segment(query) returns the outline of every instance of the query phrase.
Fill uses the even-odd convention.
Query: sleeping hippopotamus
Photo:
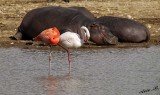
[[[103,16],[99,18],[97,18],[97,20],[98,22],[104,25],[109,28],[111,33],[117,37],[119,38],[117,39],[121,42],[130,42],[137,43],[146,41],[147,42],[150,38],[150,33],[148,29],[142,24],[136,21],[130,19],[117,17],[107,16]]]
[[[117,37],[111,34],[108,28],[101,24],[96,22],[94,17],[86,8],[80,7],[67,7],[69,8],[64,7],[54,6],[49,6],[51,7],[46,7],[34,9],[28,12],[24,17],[19,27],[17,32],[13,37],[18,40],[22,39],[23,40],[31,40],[39,34],[44,30],[53,27],[57,27],[59,30],[61,34],[69,30],[69,31],[74,32],[78,34],[80,34],[82,30],[81,31],[81,26],[84,26],[88,28],[90,32],[90,41],[91,41],[99,45],[110,44],[116,44],[118,41]]]

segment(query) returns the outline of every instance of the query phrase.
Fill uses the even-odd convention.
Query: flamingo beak
[[[81,38],[85,43],[88,42],[88,38],[87,37],[84,29],[81,29],[80,36]]]
[[[88,40],[88,39],[85,35],[84,39],[84,43],[85,41],[87,44]]]

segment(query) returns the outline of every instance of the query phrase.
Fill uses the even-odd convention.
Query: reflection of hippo
[[[144,25],[140,23],[129,19],[117,17],[105,16],[101,17],[96,20],[98,21],[110,29],[111,33],[117,37],[118,37],[119,41],[122,42],[131,42],[136,43],[140,42],[147,41],[150,39],[150,35],[149,31]]]
[[[31,40],[39,34],[44,30],[54,26],[58,28],[60,30],[61,34],[67,31],[74,32],[80,34],[82,30],[81,29],[80,27],[82,26],[86,26],[90,31],[91,35],[90,40],[96,43],[97,44],[114,44],[118,41],[114,35],[108,33],[109,31],[106,27],[95,22],[93,21],[95,20],[93,15],[86,9],[82,7],[68,7],[70,8],[51,6],[53,7],[48,7],[40,8],[32,10],[25,15],[22,21],[22,22],[18,28],[18,32],[14,35],[15,40],[16,39]]]

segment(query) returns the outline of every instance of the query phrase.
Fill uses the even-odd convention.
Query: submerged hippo
[[[149,41],[150,37],[150,33],[148,29],[142,24],[136,21],[125,18],[116,17],[108,16],[102,16],[104,17],[97,18],[97,21],[109,28],[112,34],[116,36],[120,42],[130,42],[137,43],[147,41],[145,42]]]
[[[52,6],[50,7],[46,7],[34,9],[28,12],[24,17],[19,27],[17,32],[13,37],[18,40],[22,39],[23,40],[31,40],[39,34],[44,30],[53,27],[57,27],[59,30],[61,34],[67,31],[74,32],[78,34],[81,34],[83,30],[82,31],[81,26],[84,26],[88,28],[90,32],[90,41],[91,41],[99,45],[110,44],[116,44],[116,42],[118,42],[117,38],[109,32],[108,28],[103,25],[96,22],[94,17],[86,8],[82,7],[67,7],[69,8],[64,7]]]

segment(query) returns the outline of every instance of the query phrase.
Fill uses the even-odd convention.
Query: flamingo
[[[52,46],[53,45],[58,45],[63,48],[63,49],[67,51],[68,56],[69,72],[69,74],[71,69],[70,56],[70,48],[77,48],[82,46],[83,44],[84,43],[88,41],[90,37],[90,34],[88,29],[84,26],[82,26],[81,29],[82,33],[81,31],[81,35],[78,34],[70,31],[66,31],[66,32],[60,35],[60,34],[59,30],[55,27],[47,29],[41,32],[37,37],[33,38],[33,40],[41,41]],[[51,55],[52,51],[50,51],[49,56],[49,68],[50,68],[51,60]],[[50,73],[50,69],[49,70],[49,75]]]

